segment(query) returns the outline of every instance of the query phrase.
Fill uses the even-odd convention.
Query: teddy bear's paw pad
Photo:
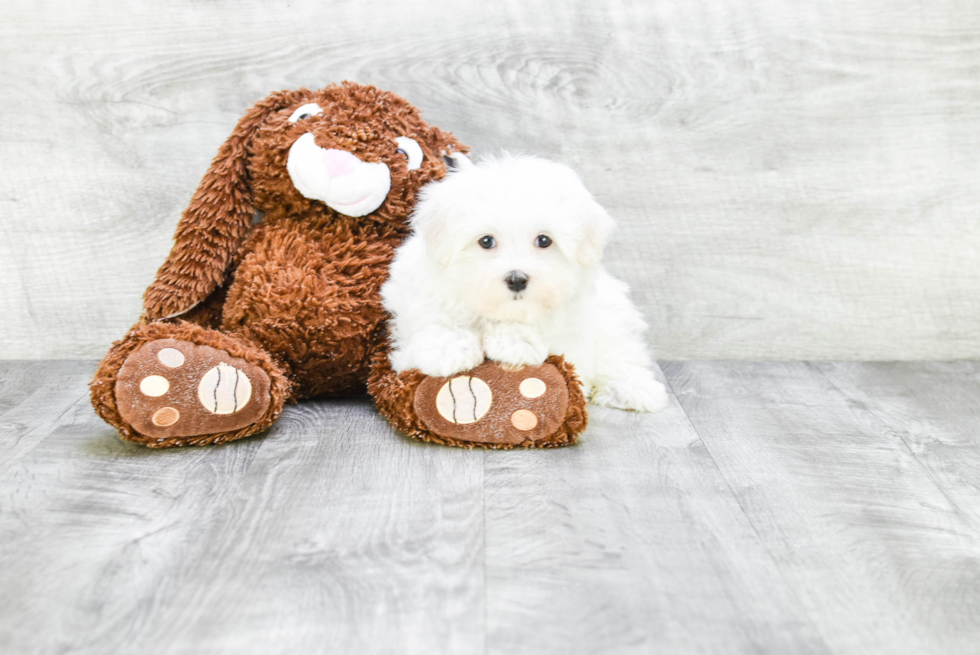
[[[140,434],[158,439],[198,436],[238,430],[260,419],[267,411],[271,400],[269,375],[259,367],[217,348],[174,339],[160,339],[146,343],[129,355],[118,374],[116,385],[116,398],[119,414]]]
[[[553,365],[507,367],[491,362],[486,362],[474,369],[451,377],[426,377],[415,392],[414,408],[425,427],[439,437],[474,443],[528,445],[545,441],[556,433],[564,421],[568,408],[568,391],[564,377]]]

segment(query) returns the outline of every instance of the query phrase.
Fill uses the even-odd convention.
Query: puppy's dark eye
[[[407,157],[408,156],[405,150],[398,148],[397,150],[396,148],[396,153],[403,155]]]
[[[535,245],[540,248],[548,248],[552,243],[552,239],[545,235],[539,235],[535,241]]]
[[[488,235],[481,238],[478,242],[481,247],[485,249],[492,249],[497,244],[493,236]]]
[[[302,120],[306,119],[310,117],[310,114],[306,113],[299,115],[299,119]]]

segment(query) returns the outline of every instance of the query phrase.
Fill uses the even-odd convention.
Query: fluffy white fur
[[[637,411],[656,411],[667,403],[666,391],[649,370],[650,356],[642,336],[647,326],[628,297],[628,286],[609,275],[599,264],[604,246],[614,223],[569,167],[535,157],[507,155],[453,172],[443,181],[425,186],[412,218],[414,234],[400,247],[381,292],[386,308],[393,314],[391,363],[396,372],[414,368],[428,375],[446,376],[478,366],[485,358],[513,365],[540,365],[549,354],[562,354],[573,364],[592,403]],[[528,277],[526,289],[514,293],[504,279],[515,270]],[[480,239],[489,235],[496,241],[492,249],[481,248]],[[548,236],[553,242],[546,248],[537,246],[538,235]]]

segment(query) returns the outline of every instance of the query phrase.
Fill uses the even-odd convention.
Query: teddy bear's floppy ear
[[[144,295],[144,320],[156,320],[182,315],[203,301],[224,282],[229,267],[251,224],[254,208],[246,167],[247,150],[254,134],[271,113],[288,106],[310,92],[302,90],[276,92],[251,108],[239,121],[234,130],[222,146],[199,185],[177,227],[171,252]]]

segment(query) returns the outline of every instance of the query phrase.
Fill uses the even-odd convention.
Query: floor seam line
[[[31,445],[14,460],[4,459],[0,464],[0,479],[4,478],[11,470],[26,458],[54,433],[62,426],[62,420],[65,416],[88,403],[89,399],[89,393],[83,392],[81,396],[67,405],[65,409],[53,420],[46,434],[39,437],[35,443]],[[14,447],[33,434],[39,428],[36,426],[17,437]],[[5,456],[10,453],[5,453]]]
[[[671,382],[665,373],[664,378],[683,413],[686,421],[700,441],[736,504],[756,536],[760,545],[764,550],[783,583],[787,591],[796,602],[806,618],[808,624],[814,632],[814,635],[819,637],[823,646],[829,650],[829,645],[822,631],[811,615],[808,607],[798,595],[794,586],[787,580],[782,569],[759,530],[757,526],[741,501],[707,443],[694,423]]]
[[[489,655],[489,630],[488,617],[489,591],[487,557],[487,462],[488,453],[487,450],[483,450],[482,455],[482,470],[483,474],[482,487],[483,492],[482,497],[482,510],[483,514],[482,519],[483,528],[482,541],[483,546],[482,551],[484,581],[483,586],[484,603],[483,612],[483,649],[484,655]]]
[[[923,472],[955,510],[956,515],[960,517],[976,536],[980,532],[967,515],[939,482],[925,464],[917,455],[900,432],[891,428],[871,406],[865,404],[865,409],[883,429],[885,437],[890,432],[895,434]],[[818,362],[812,362],[813,367],[817,369],[823,376],[845,399],[849,398],[848,394],[840,388]]]

